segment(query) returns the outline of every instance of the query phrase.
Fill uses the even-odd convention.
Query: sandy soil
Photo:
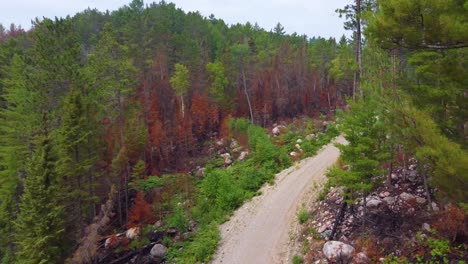
[[[261,190],[261,194],[239,208],[230,219],[220,227],[222,239],[212,263],[243,264],[260,264],[291,263],[292,254],[297,226],[297,212],[303,201],[315,195],[320,189],[316,187],[322,185],[325,179],[326,169],[334,163],[339,156],[339,150],[331,143],[322,148],[316,156],[305,159],[276,175],[275,185],[265,185]],[[345,143],[344,138],[338,137],[335,141]]]

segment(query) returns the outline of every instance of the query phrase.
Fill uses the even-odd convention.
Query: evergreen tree
[[[46,114],[44,114],[43,121],[43,128],[41,134],[36,138],[37,146],[35,151],[28,163],[26,177],[24,181],[24,192],[21,198],[19,214],[15,224],[16,232],[16,240],[17,248],[16,259],[18,263],[58,263],[63,256],[63,247],[65,223],[64,218],[64,209],[61,205],[61,201],[62,193],[59,188],[55,159],[52,150],[52,144],[48,130],[48,123]]]

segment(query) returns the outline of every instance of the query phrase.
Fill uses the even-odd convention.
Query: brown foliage
[[[468,229],[467,225],[468,223],[467,219],[467,215],[464,214],[463,210],[459,208],[454,206],[450,206],[445,212],[443,212],[433,224],[433,226],[440,234],[445,236],[449,238],[453,242],[458,238],[456,237],[465,238],[468,234]]]
[[[141,192],[137,192],[133,205],[129,212],[127,227],[130,228],[143,225],[148,224],[154,223],[155,219],[155,215],[150,205],[150,204],[145,201],[144,196]]]

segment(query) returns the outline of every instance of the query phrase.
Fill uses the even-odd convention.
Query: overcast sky
[[[261,27],[270,30],[279,22],[283,25],[287,33],[305,34],[310,36],[334,37],[338,38],[345,33],[343,26],[343,20],[338,17],[334,10],[342,7],[352,0],[172,0],[167,2],[172,2],[185,11],[200,11],[201,15],[208,16],[213,13],[216,18],[220,18],[229,24],[249,22],[253,23],[257,22]],[[30,21],[36,17],[63,17],[67,15],[72,15],[89,7],[98,9],[102,11],[109,10],[114,10],[130,2],[132,0],[0,0],[0,23],[8,28],[11,23],[19,24],[28,30],[31,25]],[[154,1],[145,0],[146,4]]]

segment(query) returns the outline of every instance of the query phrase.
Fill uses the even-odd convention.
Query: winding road
[[[327,168],[335,163],[339,156],[339,150],[332,144],[336,142],[345,143],[344,137],[338,137],[331,143],[323,147],[315,156],[303,160],[276,175],[275,185],[265,185],[261,190],[261,195],[255,197],[238,209],[230,219],[220,226],[222,240],[211,263],[236,264],[260,264],[291,263],[290,244],[294,232],[292,227],[297,224],[297,213],[302,201],[307,196],[314,195],[321,190],[315,187],[322,185],[325,180],[325,173]]]

